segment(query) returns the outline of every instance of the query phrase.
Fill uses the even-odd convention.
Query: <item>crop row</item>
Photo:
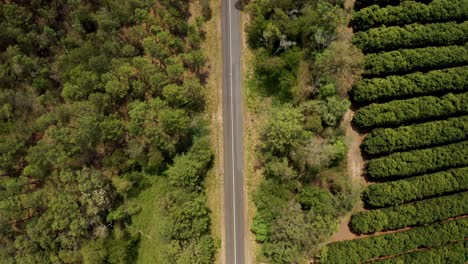
[[[352,228],[356,233],[365,234],[413,226],[417,226],[436,222],[463,215],[468,213],[468,192],[465,192],[418,201],[411,203],[385,208],[359,212],[353,215],[350,222]]]
[[[440,263],[461,264],[465,264],[468,260],[468,241],[461,241],[463,242],[452,243],[439,247],[429,249],[425,250],[420,250],[396,256],[396,257],[378,260],[372,262],[370,263],[377,264],[391,264],[414,263]]]
[[[367,164],[366,173],[370,178],[377,179],[382,179],[390,177],[406,177],[441,170],[445,170],[451,168],[464,166],[468,166],[468,141],[461,142],[444,146],[405,152],[394,153],[384,157],[370,160]]]
[[[403,49],[387,52],[369,54],[364,57],[364,75],[371,76],[376,76],[393,74],[406,73],[414,71],[420,71],[444,68],[450,67],[461,66],[468,64],[468,45],[463,46],[455,46],[429,47],[413,49]]]
[[[390,5],[396,6],[397,5],[404,1],[413,1],[411,0],[357,0],[354,5],[354,9],[357,10],[373,5],[378,5],[382,7],[384,7]],[[423,2],[427,3],[431,1],[432,0],[415,0],[419,2]]]
[[[416,72],[401,76],[397,75],[393,75],[382,78],[370,78],[364,79],[354,86],[352,90],[352,97],[354,101],[362,103],[382,100],[394,99],[400,97],[404,97],[425,95],[429,95],[435,93],[447,92],[466,91],[468,88],[468,65],[461,67],[457,67],[430,71],[426,73]]]
[[[403,27],[396,26],[375,28],[368,31],[358,32],[353,39],[354,44],[366,53],[393,50],[401,48],[413,48],[429,46],[441,46],[463,44],[468,40],[468,21],[461,23],[450,22],[446,23],[436,23],[423,25],[419,24],[414,24],[406,25]]]
[[[446,194],[456,192],[464,191],[468,190],[468,167],[453,169],[441,172],[423,175],[416,177],[408,178],[390,182],[374,184],[368,186],[363,193],[362,199],[367,207],[377,207],[394,206],[408,202]]]
[[[389,26],[410,24],[418,22],[421,23],[440,22],[449,21],[460,21],[467,20],[468,16],[468,0],[434,0],[428,4],[410,1],[405,1],[397,6],[388,6],[381,8],[379,6],[375,5],[362,9],[353,16],[351,22],[355,31],[360,31],[384,25]]]
[[[454,115],[468,114],[468,92],[460,94],[448,94],[441,97],[431,96],[427,96],[403,100],[397,100],[380,104],[373,104],[360,108],[354,116],[353,123],[359,127],[364,128],[370,128],[396,126],[402,125],[415,122],[422,122]]]
[[[404,151],[418,148],[422,148],[456,142],[464,140],[468,138],[468,116],[461,116],[463,117],[451,118],[445,120],[441,120],[406,126],[402,126],[397,128],[377,128],[370,132],[361,145],[362,150],[367,154],[373,155],[378,154],[388,154],[397,151]]]
[[[350,263],[358,263],[363,261],[386,256],[390,256],[406,252],[420,248],[441,246],[451,242],[461,241],[468,236],[468,218],[459,219],[443,223],[439,223],[427,226],[417,227],[404,231],[359,239],[337,242],[329,244],[323,249],[321,257],[321,263],[345,264]]]

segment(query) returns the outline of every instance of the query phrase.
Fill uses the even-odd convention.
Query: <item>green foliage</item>
[[[208,142],[204,139],[196,142],[188,153],[174,157],[174,163],[167,169],[165,173],[168,177],[170,184],[176,187],[180,187],[185,188],[189,191],[195,191],[202,188],[202,183],[213,155]]]
[[[287,106],[277,111],[273,115],[270,122],[263,133],[264,142],[262,148],[266,155],[286,157],[295,149],[304,144],[306,140],[310,137],[310,133],[304,130],[302,124],[303,120],[303,116],[300,111],[289,106]]]
[[[351,23],[356,31],[366,30],[370,28],[377,27],[384,25],[388,26],[399,25],[403,25],[417,22],[422,23],[436,22],[453,21],[462,21],[468,19],[468,9],[466,0],[433,0],[428,4],[420,3],[417,1],[397,1],[402,3],[396,6],[388,6],[381,8],[379,6],[375,5],[362,9],[353,15]]]
[[[468,192],[465,192],[456,194],[429,199],[392,207],[361,212],[354,214],[351,219],[350,224],[353,230],[359,234],[366,233],[372,233],[376,232],[402,228],[410,226],[424,225],[466,214],[468,213]]]
[[[429,96],[420,97],[404,100],[397,100],[386,103],[378,104],[373,104],[359,109],[353,119],[353,123],[359,127],[364,128],[370,128],[401,125],[416,122],[428,121],[458,114],[468,114],[468,93],[461,94],[447,94],[441,97]]]
[[[402,49],[393,51],[366,55],[364,59],[364,76],[373,76],[403,73],[421,70],[430,70],[440,68],[460,66],[464,65],[468,63],[468,46],[445,46],[441,47],[429,47],[414,49]]]
[[[407,126],[403,126],[396,128],[380,128],[372,130],[364,140],[361,146],[362,149],[365,153],[373,155],[378,154],[386,154],[398,151],[404,151],[418,148],[429,147],[433,145],[440,145],[465,140],[468,136],[468,115],[456,118],[450,118],[446,120],[435,121]]]
[[[368,176],[374,179],[378,179],[390,177],[406,177],[433,171],[468,165],[468,141],[463,141],[463,142],[437,147],[405,152],[397,152],[385,157],[370,160],[367,164],[366,173]]]
[[[413,263],[446,263],[461,264],[466,263],[467,259],[466,254],[468,251],[468,247],[467,242],[460,242],[456,243],[452,243],[438,247],[431,248],[426,250],[412,252],[404,254],[391,258],[374,261],[370,263],[390,264]]]
[[[354,9],[357,10],[362,9],[362,8],[374,5],[378,5],[382,7],[384,7],[388,5],[393,5],[395,6],[400,4],[401,2],[406,1],[415,1],[413,0],[357,0],[354,5]],[[417,2],[429,2],[433,0],[431,0],[417,0]]]
[[[402,204],[408,202],[436,196],[462,191],[468,190],[468,179],[466,176],[468,172],[468,168],[464,167],[465,168],[453,169],[436,173],[423,175],[416,177],[389,182],[369,185],[363,192],[363,200],[367,206],[376,207],[382,207]]]
[[[187,263],[187,260],[198,259],[198,263],[212,263],[215,250],[209,231],[209,212],[202,194],[203,179],[212,159],[211,150],[198,131],[203,130],[200,120],[204,103],[203,80],[206,61],[200,48],[203,40],[202,19],[191,23],[189,5],[184,1],[128,0],[91,1],[71,0],[67,1],[27,1],[1,2],[0,7],[0,177],[0,262],[27,263],[134,263],[138,237],[125,230],[130,219],[139,210],[138,206],[129,207],[127,202],[149,184],[145,174],[156,174],[167,168],[175,182],[172,188],[195,193],[188,200],[163,208],[177,212],[192,209],[201,212],[203,234],[182,229],[187,239],[177,242],[179,251],[169,263]],[[183,165],[186,170],[176,170],[170,163]],[[181,226],[187,225],[189,216]]]
[[[351,93],[353,100],[360,103],[364,103],[379,100],[383,100],[420,95],[427,95],[437,93],[464,91],[468,88],[468,67],[465,66],[461,67],[452,68],[430,71],[426,73],[416,72],[400,76],[396,75],[388,76],[384,78],[376,78],[364,79],[355,85]]]
[[[380,27],[363,32],[359,32],[354,36],[353,43],[359,48],[367,53],[392,50],[403,48],[414,48],[428,46],[452,45],[463,44],[468,40],[468,22],[463,22],[458,24],[454,22],[450,22],[446,23],[436,23],[423,25],[415,24],[406,25],[403,27]]]
[[[322,252],[321,263],[356,263],[375,258],[403,253],[420,248],[427,247],[435,247],[444,245],[450,242],[460,241],[464,240],[468,233],[468,219],[464,218],[443,223],[440,223],[421,227],[417,227],[404,231],[376,236],[332,243],[326,246]]]

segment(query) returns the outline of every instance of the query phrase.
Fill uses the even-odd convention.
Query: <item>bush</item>
[[[354,44],[365,52],[373,52],[393,50],[400,48],[412,48],[430,46],[438,46],[464,44],[468,39],[468,21],[461,23],[450,22],[446,23],[436,23],[423,25],[419,24],[412,24],[401,27],[397,26],[391,27],[382,27],[363,32],[358,32],[353,39]]]
[[[407,150],[451,143],[464,140],[468,138],[468,115],[456,118],[451,118],[447,120],[434,121],[425,123],[394,128],[379,128],[370,132],[361,145],[362,150],[367,154],[375,155],[376,154],[386,154],[398,151],[403,151]]]
[[[359,234],[366,233],[372,233],[376,232],[402,228],[410,226],[414,226],[428,224],[466,214],[468,213],[468,192],[464,192],[456,194],[424,200],[402,205],[380,209],[359,212],[353,215],[350,222],[352,229]]]
[[[397,205],[412,201],[450,193],[468,190],[468,167],[463,167],[465,168],[454,169],[437,173],[423,175],[421,176],[385,183],[373,184],[367,187],[363,193],[362,198],[366,206],[381,207]]]
[[[394,51],[373,54],[369,54],[364,57],[364,75],[371,76],[375,76],[410,72],[415,71],[427,70],[465,65],[468,63],[468,53],[467,46],[445,46],[441,47],[429,47],[414,49],[402,49]]]
[[[457,114],[468,114],[468,93],[463,93],[461,94],[448,94],[442,97],[428,96],[421,97],[404,100],[397,100],[386,103],[369,105],[358,110],[355,115],[353,121],[356,126],[363,128],[370,128],[401,125],[407,123],[427,121],[433,119],[445,117]]]
[[[361,103],[370,102],[377,100],[385,100],[411,96],[426,95],[437,93],[464,91],[468,90],[468,66],[458,67],[446,69],[430,71],[426,73],[417,72],[401,76],[396,75],[388,76],[384,78],[376,78],[364,79],[354,86],[351,95],[354,101]]]
[[[464,240],[468,235],[468,218],[460,219],[444,223],[439,223],[432,225],[414,228],[404,231],[359,239],[337,242],[329,244],[322,250],[321,263],[331,263],[335,264],[358,263],[366,260],[403,253],[420,248],[427,247],[437,247],[452,242]]]
[[[413,1],[411,0],[357,0],[354,5],[354,9],[357,10],[373,5],[377,5],[383,7],[390,5],[395,6],[399,5],[401,2],[406,1]],[[429,2],[432,0],[417,0],[415,1],[422,2]]]
[[[409,24],[417,22],[422,23],[452,21],[462,21],[468,19],[468,4],[467,0],[434,0],[427,4],[411,1],[405,1],[397,6],[389,6],[382,8],[376,5],[371,6],[363,9],[353,15],[351,22],[355,31],[360,31],[384,25],[388,26]]]
[[[460,242],[420,251],[416,251],[394,257],[391,258],[374,261],[371,263],[390,264],[413,263],[443,263],[458,264],[462,264],[466,263],[467,259],[468,247],[468,242]]]
[[[370,160],[367,165],[366,174],[373,179],[380,179],[390,177],[405,177],[439,170],[468,165],[468,141],[464,141],[459,143],[439,147],[410,151],[406,152],[394,153],[388,156],[381,158]]]

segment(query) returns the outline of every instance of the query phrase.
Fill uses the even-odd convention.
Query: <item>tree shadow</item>
[[[246,6],[250,3],[251,0],[237,0],[235,4],[235,8],[241,11],[244,11]]]

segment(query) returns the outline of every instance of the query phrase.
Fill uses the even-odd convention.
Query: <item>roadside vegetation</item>
[[[261,119],[255,124],[259,138],[256,147],[255,161],[256,172],[262,175],[252,194],[256,209],[251,229],[261,247],[256,260],[274,263],[305,263],[338,227],[340,218],[353,208],[356,201],[356,187],[346,175],[346,162],[347,146],[343,129],[340,125],[343,116],[351,105],[346,95],[362,71],[362,54],[351,42],[350,31],[346,28],[347,16],[343,1],[252,1],[244,9],[250,16],[246,31],[248,45],[254,54],[251,63],[252,72],[247,82],[247,101],[252,119]]]
[[[205,34],[202,27],[211,14],[208,1],[196,2],[204,15],[191,18],[189,1],[149,0],[109,1],[1,1],[0,9],[0,263],[213,263],[216,249],[211,230],[211,221],[204,186],[205,177],[214,162],[209,137],[209,121],[205,117],[206,92],[205,83],[207,77],[206,60],[201,49]],[[141,249],[141,238],[151,240],[156,246],[145,243]]]
[[[364,236],[356,239],[331,243],[322,249],[320,263],[466,263],[468,259],[468,249],[466,241],[468,237],[467,221],[468,211],[466,204],[468,172],[467,109],[468,102],[465,70],[468,64],[466,36],[462,31],[467,30],[468,4],[467,0],[394,1],[356,0],[356,8],[351,23],[356,32],[353,42],[364,51],[364,78],[356,84],[350,94],[358,109],[352,123],[363,133],[368,133],[361,146],[367,160],[364,174],[369,184],[362,194],[365,210],[353,214],[349,224],[354,233]]]

